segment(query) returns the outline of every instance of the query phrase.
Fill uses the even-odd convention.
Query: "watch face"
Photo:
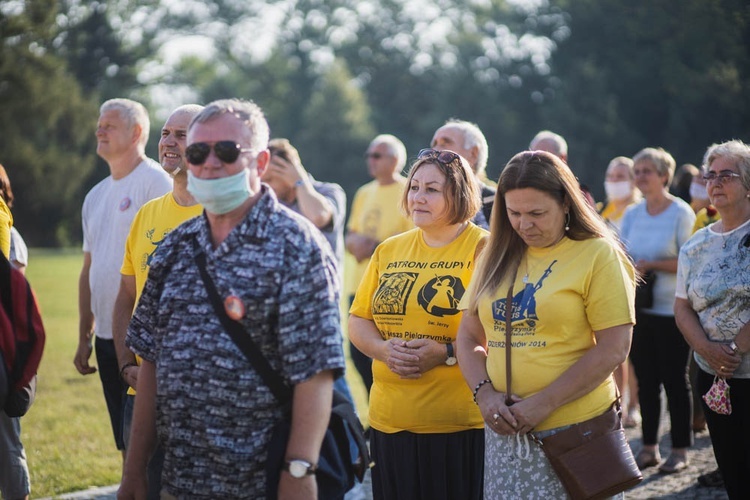
[[[307,475],[308,471],[311,465],[302,461],[290,461],[288,467],[290,475],[296,478],[301,478]]]
[[[455,365],[457,362],[457,358],[455,357],[448,357],[446,360],[446,365],[451,366]]]

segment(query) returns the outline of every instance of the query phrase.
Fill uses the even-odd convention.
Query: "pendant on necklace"
[[[529,277],[528,273],[523,276],[522,281],[525,284],[527,284],[529,279]]]

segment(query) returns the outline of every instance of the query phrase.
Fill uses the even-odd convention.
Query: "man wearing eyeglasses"
[[[204,214],[174,229],[152,257],[148,280],[127,332],[126,345],[144,359],[139,371],[129,451],[118,498],[142,498],[146,488],[146,463],[158,435],[165,448],[162,498],[266,498],[266,454],[273,427],[284,418],[285,410],[225,329],[220,316],[239,324],[271,366],[293,388],[290,437],[285,452],[286,466],[277,485],[267,485],[282,498],[316,498],[315,466],[331,410],[333,378],[345,367],[339,331],[338,281],[333,255],[323,236],[310,222],[284,208],[260,178],[269,166],[268,126],[261,110],[253,103],[231,99],[212,102],[191,121],[187,135],[188,191],[204,208]],[[214,283],[219,298],[212,299],[205,286]]]
[[[119,282],[119,271],[123,258],[125,243],[132,221],[139,208],[147,202],[170,191],[172,186],[171,180],[158,163],[146,156],[145,151],[150,125],[147,111],[140,103],[127,99],[111,99],[102,104],[96,130],[97,154],[108,163],[110,175],[93,187],[85,197],[82,214],[84,260],[79,282],[79,341],[74,363],[80,374],[91,375],[98,369],[88,364],[93,350],[92,339],[95,335],[96,360],[117,449],[125,452],[122,436],[122,417],[126,386],[120,377],[112,330],[112,318]]]
[[[414,225],[400,211],[400,200],[406,185],[406,179],[400,174],[406,163],[407,156],[404,144],[395,136],[383,133],[372,140],[365,153],[368,172],[373,180],[358,189],[353,200],[345,240],[346,249],[356,260],[353,270],[347,278],[347,294],[351,303],[373,252],[379,243],[389,237],[410,230]],[[353,362],[362,379],[368,394],[372,385],[372,360],[350,343],[350,354]]]
[[[204,107],[190,103],[177,108],[168,118],[162,128],[158,149],[161,166],[173,179],[173,189],[168,193],[145,204],[137,213],[131,227],[125,246],[125,255],[122,263],[120,285],[113,312],[113,332],[120,376],[128,386],[123,418],[123,440],[127,451],[140,361],[125,345],[125,336],[130,319],[145,284],[153,255],[168,233],[185,221],[201,214],[203,209],[187,190],[187,168],[185,156],[187,129],[190,122]],[[161,465],[163,461],[163,450],[159,447],[149,463],[149,499],[159,499],[160,489]]]
[[[434,133],[431,143],[431,147],[440,150],[450,150],[457,153],[467,160],[480,185],[482,201],[482,208],[471,221],[485,229],[489,229],[489,223],[495,195],[496,189],[490,185],[486,173],[486,168],[488,160],[488,146],[486,138],[479,127],[475,124],[464,120],[450,119]]]

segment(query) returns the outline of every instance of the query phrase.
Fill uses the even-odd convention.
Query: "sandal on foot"
[[[664,463],[659,467],[659,471],[666,474],[670,474],[679,472],[687,468],[689,462],[686,455],[676,454],[672,453]]]
[[[657,451],[653,451],[641,450],[636,457],[636,463],[639,469],[641,470],[658,465],[661,459]]]

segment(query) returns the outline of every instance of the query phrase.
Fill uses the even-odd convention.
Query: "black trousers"
[[[95,352],[99,374],[108,411],[115,442],[118,450],[124,450],[125,446],[123,438],[123,413],[127,387],[125,383],[120,377],[118,363],[113,340],[95,337]]]
[[[378,500],[481,500],[483,496],[484,462],[484,429],[475,429],[452,433],[418,434],[405,431],[389,434],[371,429],[370,442],[372,458],[375,463],[372,473],[373,499]]]
[[[724,480],[724,484],[730,499],[750,499],[750,379],[727,379],[730,389],[730,401],[733,412],[729,415],[720,415],[709,409],[702,400],[702,404],[709,431],[716,460]],[[696,388],[700,395],[707,393],[713,382],[714,376],[700,369],[698,371]]]
[[[630,355],[638,381],[639,401],[641,408],[643,445],[657,445],[661,409],[661,387],[663,386],[667,396],[671,427],[670,433],[673,448],[685,448],[692,445],[692,396],[688,373],[689,346],[677,327],[673,316],[658,316],[637,312]]]

